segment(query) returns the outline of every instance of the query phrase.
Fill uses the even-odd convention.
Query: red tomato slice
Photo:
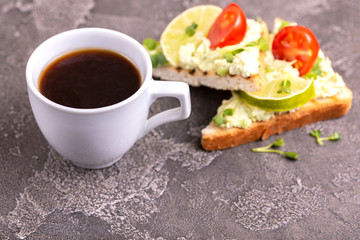
[[[241,42],[245,35],[246,29],[247,28],[246,17],[244,13],[240,7],[236,3],[231,3],[225,8],[217,18],[211,28],[207,36],[211,43],[210,48],[214,49],[218,47],[223,47],[229,45],[233,45]]]
[[[291,61],[296,60],[293,66],[299,70],[300,76],[304,75],[311,70],[317,58],[319,49],[319,44],[315,36],[311,30],[305,27],[297,25],[298,26],[288,26],[283,28],[278,32],[274,38],[272,46],[272,52],[275,58],[282,60]]]

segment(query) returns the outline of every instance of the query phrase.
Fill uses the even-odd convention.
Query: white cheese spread
[[[252,122],[261,121],[267,121],[279,114],[287,113],[285,112],[278,112],[266,110],[260,108],[249,104],[235,93],[233,91],[233,96],[228,100],[224,100],[222,104],[218,109],[218,114],[221,114],[224,110],[229,108],[233,109],[233,114],[230,116],[225,116],[221,127],[228,128],[234,127],[245,128],[249,127]],[[316,96],[316,98],[322,98],[334,96],[340,92],[345,85],[341,76],[334,72],[329,59],[325,57],[322,51],[319,51],[319,56],[321,60],[319,63],[319,67],[322,73],[314,81]],[[274,59],[270,51],[268,51],[265,59],[266,61],[266,74],[268,81],[272,81],[285,78],[290,76],[293,77],[299,77],[299,73],[297,69],[292,67],[292,62],[288,62]],[[296,109],[289,111],[292,112],[296,111]]]
[[[179,48],[179,66],[186,69],[193,69],[197,68],[204,72],[212,71],[216,72],[219,67],[227,68],[230,75],[240,75],[246,78],[252,75],[259,73],[260,64],[258,59],[260,50],[258,46],[247,47],[246,45],[252,42],[256,42],[261,36],[262,27],[260,23],[251,19],[247,19],[247,30],[243,40],[238,44],[215,49],[210,49],[210,42],[201,32],[197,32],[194,36],[196,40],[186,43]],[[223,54],[227,52],[231,52],[241,48],[245,50],[235,55],[232,62],[227,62]]]

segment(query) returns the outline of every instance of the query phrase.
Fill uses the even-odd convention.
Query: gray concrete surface
[[[277,155],[252,153],[251,148],[268,144],[278,138],[273,136],[264,142],[255,142],[223,151],[205,152],[200,148],[200,131],[213,116],[222,99],[229,96],[229,92],[212,90],[207,88],[191,88],[192,114],[188,120],[164,125],[158,128],[137,142],[121,161],[109,168],[97,171],[84,170],[75,167],[51,149],[39,131],[31,111],[27,95],[24,73],[27,59],[38,44],[54,34],[74,28],[91,26],[104,27],[124,32],[140,41],[147,37],[158,38],[170,19],[189,7],[209,2],[224,7],[231,1],[174,0],[166,1],[84,0],[80,1],[60,0],[53,1],[39,0],[0,0],[0,226],[0,239],[211,239],[360,239],[360,134],[359,130],[360,20],[360,0],[238,1],[249,18],[262,17],[271,28],[274,17],[278,16],[309,27],[314,31],[324,52],[332,61],[334,69],[342,75],[346,83],[354,92],[353,106],[348,115],[339,119],[317,123],[282,134],[286,142],[286,149],[300,153],[300,161],[289,161]],[[338,142],[328,142],[322,147],[318,146],[308,134],[313,129],[320,129],[327,135],[337,130],[344,138]],[[154,103],[150,111],[154,112],[177,104],[169,99]]]

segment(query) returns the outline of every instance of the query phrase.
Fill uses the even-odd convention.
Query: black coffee
[[[111,105],[123,101],[135,93],[141,87],[141,76],[139,71],[135,65],[127,58],[117,53],[111,51],[100,49],[86,49],[72,52],[62,56],[49,64],[41,74],[39,81],[39,89],[42,94],[49,99],[59,104],[70,107],[77,108],[97,108]]]

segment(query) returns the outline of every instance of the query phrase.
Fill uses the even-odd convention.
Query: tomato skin
[[[214,49],[218,47],[223,47],[229,45],[233,45],[238,43],[242,41],[245,35],[247,27],[246,17],[242,9],[236,3],[231,3],[223,10],[215,21],[210,30],[207,36],[211,43],[210,48]]]
[[[287,61],[291,61],[295,60],[297,61],[292,65],[299,70],[299,75],[302,76],[311,70],[317,58],[320,47],[316,37],[313,32],[309,29],[303,26],[298,25],[296,26],[287,26],[283,28],[275,35],[272,46],[272,51],[274,58]]]

